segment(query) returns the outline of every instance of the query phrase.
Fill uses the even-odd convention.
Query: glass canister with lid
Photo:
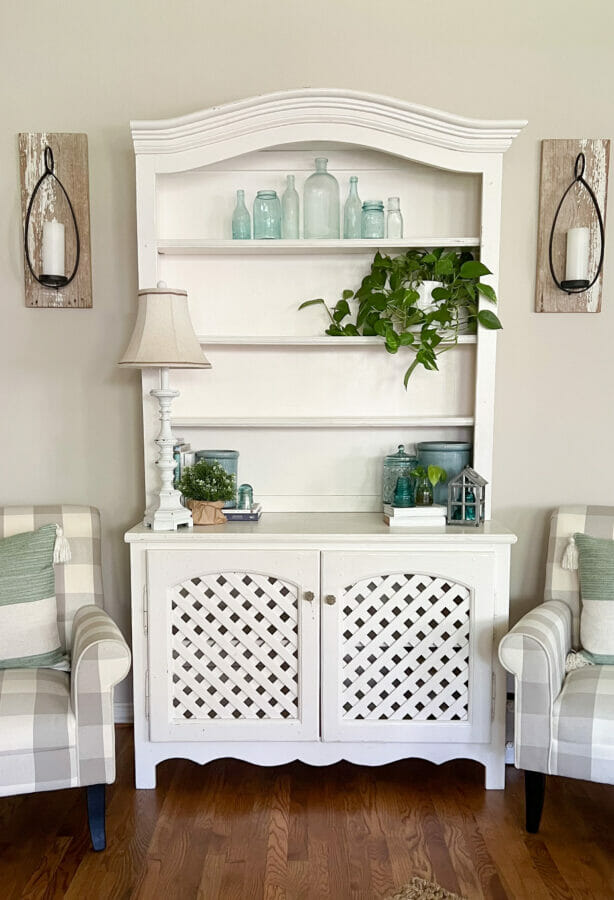
[[[384,458],[383,473],[383,483],[382,492],[384,504],[393,504],[395,489],[398,477],[407,477],[418,464],[418,460],[416,456],[410,455],[405,452],[404,446],[400,443],[396,453],[391,453]]]

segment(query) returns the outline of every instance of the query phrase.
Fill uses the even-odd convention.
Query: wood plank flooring
[[[133,789],[132,730],[125,726],[117,728],[118,782],[108,789],[107,850],[99,855],[91,852],[86,822],[84,792],[80,789],[0,799],[0,900],[45,898],[171,900],[372,900],[386,896],[418,874],[468,898],[583,900],[614,898],[614,787],[562,779],[549,779],[541,833],[530,837],[523,830],[523,776],[509,767],[507,791],[484,792],[482,766],[464,761],[437,766],[412,759],[373,769],[341,764],[319,769],[297,763],[275,768],[261,768],[229,759],[202,767],[183,761],[169,761],[158,767],[158,787],[154,792]]]

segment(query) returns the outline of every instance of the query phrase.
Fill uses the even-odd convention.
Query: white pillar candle
[[[567,232],[566,273],[566,281],[577,280],[588,280],[589,248],[589,243],[590,229],[587,227],[570,228]]]
[[[65,225],[54,219],[43,223],[42,256],[42,274],[46,275],[65,276]]]

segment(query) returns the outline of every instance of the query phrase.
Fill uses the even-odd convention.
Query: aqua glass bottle
[[[287,175],[287,186],[282,196],[282,229],[281,234],[283,239],[299,239],[299,197],[295,187],[295,175]]]
[[[244,190],[240,189],[236,192],[237,199],[232,218],[232,238],[235,240],[245,240],[251,238],[251,221],[249,212],[245,204],[245,195]]]
[[[258,190],[253,206],[254,228],[254,239],[281,239],[281,205],[278,197],[276,191],[272,190]]]
[[[339,186],[336,178],[327,171],[328,160],[324,158],[315,158],[316,170],[305,182],[303,203],[304,209],[304,239],[340,239],[340,211]]]
[[[358,177],[354,176],[350,176],[350,183],[349,192],[344,207],[344,226],[343,235],[344,239],[357,239],[361,238],[361,221],[362,205],[357,190]]]

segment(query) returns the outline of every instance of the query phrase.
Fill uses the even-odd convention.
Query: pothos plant
[[[438,370],[438,359],[442,353],[456,345],[460,334],[475,333],[478,325],[490,329],[500,329],[502,325],[492,309],[479,309],[480,296],[494,304],[497,300],[494,288],[480,281],[480,277],[491,274],[490,270],[468,250],[439,248],[434,250],[411,249],[394,258],[377,252],[368,273],[357,290],[346,289],[337,303],[331,308],[323,298],[304,301],[298,309],[316,305],[323,305],[331,322],[325,332],[331,336],[381,336],[388,352],[395,355],[401,347],[410,349],[416,355],[404,375],[405,388],[418,365],[430,370]],[[432,302],[425,310],[417,305],[420,298],[419,287],[426,281],[440,282],[431,292]]]

